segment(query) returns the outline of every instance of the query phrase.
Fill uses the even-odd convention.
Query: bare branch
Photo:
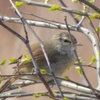
[[[78,14],[84,16],[88,16],[87,15],[88,14],[89,17],[90,16],[94,15],[92,13],[87,13],[86,15],[86,13],[81,12],[83,11],[79,11],[69,8],[63,7],[62,6],[60,11],[69,12],[69,13]],[[54,5],[50,4],[47,4],[39,2],[37,2],[30,0],[19,0],[25,2],[29,5],[39,6],[40,7],[50,8]]]
[[[25,23],[33,34],[37,39],[39,41],[42,51],[47,62],[48,67],[50,71],[50,73],[51,73],[55,83],[56,84],[59,91],[63,99],[63,97],[64,97],[60,87],[57,82],[55,75],[53,71],[48,57],[45,50],[43,42],[41,40],[35,32],[27,22],[22,16],[16,7],[13,3],[12,0],[9,0],[12,5],[14,8],[17,14],[23,23]],[[45,86],[48,90],[52,98],[53,97],[54,99],[54,96],[52,92],[44,78],[43,76],[42,78],[42,75],[39,70],[39,67],[35,66],[36,71],[38,71],[38,75],[41,79]],[[30,51],[33,62],[33,64],[35,64],[34,61],[33,57],[34,59],[34,56],[32,54],[31,49],[28,51]],[[27,45],[28,48],[31,46]]]
[[[5,94],[0,96],[0,98],[6,98],[19,97],[32,96],[38,94],[39,95],[40,93],[40,97],[43,96],[48,96],[48,92],[46,91],[40,91],[38,92],[17,92],[13,93],[15,92],[11,93],[7,93],[5,96]],[[82,97],[81,95],[77,93],[64,91],[64,97],[71,99],[84,100],[91,100],[89,99],[93,98],[93,100],[99,100],[97,99],[96,98],[96,97],[92,95],[90,95],[90,98],[88,95],[84,95],[84,93]],[[54,96],[57,98],[61,98],[61,96],[58,91],[54,90],[55,91]],[[56,100],[57,100],[57,99],[56,98]]]
[[[87,0],[80,0],[78,1],[82,2],[87,5],[93,9],[97,12],[100,13],[100,9],[98,7],[91,3]]]

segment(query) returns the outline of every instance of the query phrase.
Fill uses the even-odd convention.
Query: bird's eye
[[[66,43],[70,43],[72,42],[66,39],[63,41]]]

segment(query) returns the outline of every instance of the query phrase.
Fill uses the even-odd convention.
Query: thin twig
[[[75,18],[73,14],[68,12],[69,14],[72,18],[72,20],[73,18],[77,25],[80,21],[76,18]],[[67,5],[62,1],[64,0],[59,0],[59,1],[64,7],[68,8]],[[80,24],[81,27],[84,27],[82,26],[84,25]]]
[[[48,97],[48,92],[47,91],[39,91],[39,92],[13,92],[13,93],[9,93],[7,95],[1,95],[0,98],[12,98],[12,97],[17,97],[18,98],[18,97],[33,96],[34,95],[35,96],[37,94],[38,95],[40,94],[40,98],[41,96],[47,96]],[[86,95],[85,94],[82,96],[82,95],[79,95],[77,93],[74,93],[74,92],[67,92],[67,91],[64,91],[64,97],[69,98],[69,99],[77,99],[77,100],[90,100],[92,96],[93,100],[98,100],[96,99],[97,98],[91,95],[91,96]],[[56,98],[59,98],[59,99],[62,98],[58,91],[54,90],[55,92],[54,94]],[[55,99],[55,100],[58,100],[58,99]],[[74,95],[73,94],[74,94]],[[73,96],[72,95],[73,95]]]
[[[28,40],[26,40],[20,35],[19,34],[8,27],[3,23],[2,22],[1,20],[0,23],[2,26],[13,34],[15,35],[24,42],[28,49],[30,54],[31,54],[33,61],[36,67],[37,66],[38,66],[35,59],[33,55],[30,47],[27,41]],[[49,92],[51,93],[53,92],[51,90],[48,86],[48,84],[46,85]],[[41,73],[37,75],[41,76],[40,77],[42,77]],[[41,78],[39,79],[43,80]],[[44,83],[44,80],[43,81]],[[50,92],[50,91],[51,91],[52,92]]]
[[[96,67],[88,64],[81,64],[82,66],[91,68],[96,69]],[[78,66],[80,65],[78,64],[73,64]]]
[[[19,16],[19,18],[21,19],[23,23],[25,23],[37,39],[39,41],[41,48],[42,49],[44,56],[47,62],[47,65],[48,65],[51,74],[52,74],[52,77],[53,77],[55,84],[56,84],[59,91],[61,93],[62,99],[64,97],[62,92],[60,86],[58,85],[55,75],[53,71],[47,55],[45,50],[43,42],[41,41],[41,39],[38,37],[38,35],[35,33],[35,31],[33,30],[27,22],[22,16],[16,7],[15,7],[15,5],[13,4],[12,0],[9,0],[12,5],[13,6],[18,16]],[[50,88],[48,88],[48,85],[46,83],[45,79],[43,77],[42,78],[40,72],[39,72],[39,68],[37,69],[37,67],[35,67],[36,71],[38,71],[38,75],[39,75],[39,77],[42,79],[42,83],[44,81],[44,83],[47,89],[48,89],[52,97],[53,96],[54,98],[53,93],[51,91]],[[26,46],[29,47],[29,46]],[[30,50],[30,51],[32,51]],[[30,52],[31,53],[31,52]],[[32,55],[32,54],[31,54]],[[34,62],[34,61],[33,61]]]
[[[100,13],[100,8],[91,3],[87,0],[80,0],[78,1],[82,2],[87,5],[93,9],[97,12]]]
[[[54,6],[51,4],[47,4],[39,2],[36,2],[32,0],[19,0],[25,2],[29,5],[32,5],[41,7],[50,8]],[[59,8],[58,10],[60,11],[67,12],[75,14],[84,15],[82,16],[87,16],[87,14],[82,12],[82,11],[75,10],[70,8],[65,7],[61,7],[61,11]],[[90,16],[94,15],[92,13],[88,13],[89,17]],[[97,19],[98,19],[98,18],[97,17]]]
[[[73,45],[73,50],[77,59],[79,65],[82,71],[83,75],[85,78],[88,84],[92,91],[94,95],[96,95],[95,92],[95,91],[89,81],[86,75],[82,66],[78,57],[78,55],[74,47],[72,39],[71,39],[72,47]],[[70,38],[71,38],[71,35],[70,31],[68,27],[68,25],[65,17],[64,21],[65,20],[66,27],[67,27]]]

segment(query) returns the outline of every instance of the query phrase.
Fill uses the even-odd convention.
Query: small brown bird
[[[77,41],[76,39],[71,33],[71,40],[69,35],[67,32],[63,32],[61,33],[52,35],[54,36],[49,39],[50,40],[44,41],[44,43],[45,49],[48,56],[49,60],[51,64],[52,69],[56,76],[61,76],[62,74],[66,69],[68,67],[72,65],[76,59],[76,57],[74,53],[73,48],[71,41],[72,38],[72,40],[73,44],[76,49]],[[45,69],[49,74],[50,72],[48,66],[43,53],[42,51],[39,43],[38,43],[31,45],[31,49],[34,55],[40,69]],[[20,64],[19,63],[19,68],[17,68],[15,69],[14,74],[23,73],[23,74],[27,73],[31,73],[34,65],[33,66],[32,62],[24,62]],[[0,89],[0,93],[2,92],[8,87],[16,80],[20,77],[22,76],[16,76],[12,78],[11,78],[6,82],[5,83]],[[40,81],[39,77],[37,75],[33,75],[31,76],[27,76],[29,79],[37,81]],[[24,58],[29,56],[29,53],[27,49],[22,55],[20,59],[24,59]],[[52,78],[48,76],[44,76],[44,78],[47,80],[45,81],[50,81]]]

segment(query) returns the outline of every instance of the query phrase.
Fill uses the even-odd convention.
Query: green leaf
[[[83,16],[79,14],[78,14],[74,17],[77,18],[81,18]]]
[[[42,95],[44,96],[48,94],[47,92],[43,92]]]
[[[86,13],[86,9],[89,7],[85,6],[84,10],[83,8],[81,12],[84,13]],[[81,18],[83,16],[80,14],[78,14],[74,17],[77,18]]]
[[[17,8],[22,6],[25,2],[19,2],[17,1],[14,3]]]
[[[97,27],[96,30],[97,34],[98,33],[100,32],[100,27]]]
[[[72,69],[69,67],[67,67],[67,70],[70,71]]]
[[[79,60],[81,64],[83,63],[83,59],[80,57],[78,57]],[[76,61],[75,64],[78,64],[78,61]]]
[[[94,0],[90,0],[90,3],[94,3],[96,1]]]
[[[6,79],[2,76],[0,76],[0,81]]]
[[[55,100],[55,99],[50,97],[50,100]]]
[[[1,84],[0,82],[0,89],[3,85],[2,82]]]
[[[15,58],[11,58],[9,59],[11,63],[17,63],[17,59]]]
[[[40,72],[43,74],[47,74],[46,70],[44,69],[40,69]]]
[[[98,13],[93,13],[95,14],[88,16],[91,18],[100,18],[100,14]]]
[[[1,75],[1,71],[0,73],[0,82],[4,80],[5,78]]]
[[[46,4],[51,1],[49,0],[45,0],[45,4]]]
[[[75,67],[78,71],[79,76],[82,76],[83,74],[81,69],[78,65],[77,67]]]
[[[1,75],[1,71],[0,74],[0,81],[6,79]]]
[[[65,79],[68,80],[69,80],[69,77],[68,76],[64,76]]]
[[[72,0],[73,3],[78,3],[79,0]]]
[[[4,60],[1,61],[0,64],[2,67],[6,62],[5,58]]]
[[[68,98],[64,97],[63,100],[70,100]]]
[[[39,98],[41,95],[42,94],[34,94],[34,98]]]
[[[62,10],[62,9],[59,5],[55,4],[50,8],[48,9],[52,11],[58,10]]]
[[[90,65],[94,64],[96,61],[96,57],[94,56],[93,55],[89,64]]]
[[[57,92],[58,91],[52,90],[53,94],[56,94]]]
[[[85,13],[86,13],[86,11],[87,7],[86,6],[83,10],[82,8],[82,12]]]
[[[22,59],[21,58],[21,62],[31,62],[31,57],[29,56],[27,57],[26,57]]]
[[[83,63],[83,59],[80,57],[78,57],[81,64]]]
[[[91,24],[91,22],[92,21],[88,20],[88,23]]]

